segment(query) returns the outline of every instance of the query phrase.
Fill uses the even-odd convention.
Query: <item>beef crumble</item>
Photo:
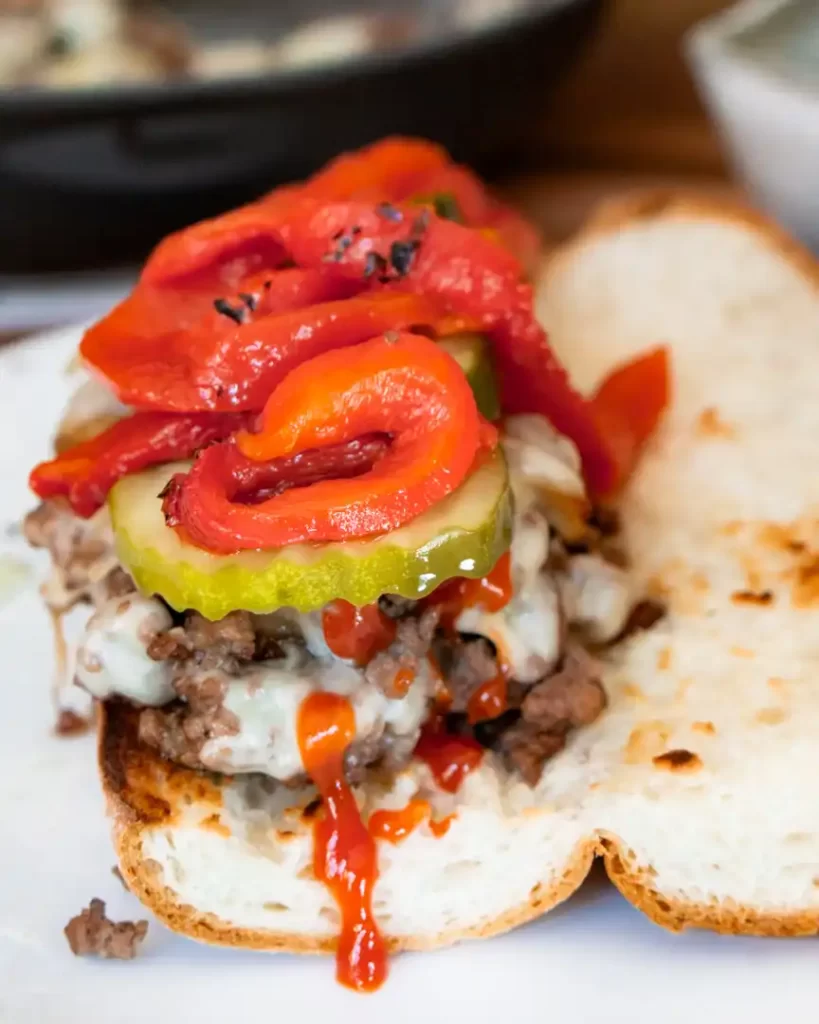
[[[114,550],[110,523],[104,510],[87,520],[77,517],[66,503],[56,500],[44,502],[27,514],[23,522],[23,533],[31,547],[48,549],[52,562],[52,574],[43,587],[43,595],[49,607],[55,611],[66,611],[78,603],[89,601],[93,603],[107,596],[107,581],[114,573],[118,582],[124,574],[118,564]]]
[[[496,738],[497,748],[509,768],[517,771],[529,785],[535,786],[541,778],[544,762],[564,748],[570,730],[592,723],[606,707],[606,696],[601,681],[601,665],[577,644],[569,644],[562,663],[555,673],[531,687],[520,702],[520,717]]]
[[[188,672],[183,671],[175,678],[173,686],[181,701],[161,708],[146,708],[141,712],[139,722],[139,736],[142,741],[160,752],[163,757],[191,768],[203,768],[200,753],[204,744],[211,740],[236,735],[240,732],[240,721],[224,704],[227,686],[225,676],[217,671],[195,668]]]
[[[465,712],[471,698],[480,687],[497,676],[499,670],[494,647],[484,636],[462,634],[453,636],[438,636],[434,648],[435,656],[445,682],[445,686],[451,701],[450,708],[452,712]]]
[[[86,909],[69,921],[64,930],[67,939],[72,952],[78,956],[97,956],[109,959],[133,959],[136,955],[140,944],[147,934],[148,924],[147,920],[114,922],[105,916],[105,901],[94,898]]]
[[[59,708],[57,715],[57,720],[54,727],[55,734],[60,737],[73,737],[87,734],[94,727],[96,717],[93,710],[88,717],[81,715],[69,708]]]
[[[182,626],[176,626],[155,636],[148,647],[148,655],[156,661],[166,660],[183,661],[190,659],[204,669],[220,669],[231,672],[235,671],[239,664],[250,662],[257,656],[256,634],[251,613],[244,611],[234,611],[218,621],[211,621],[196,612],[186,613]]]
[[[405,695],[409,684],[419,671],[419,663],[429,652],[435,633],[438,617],[438,609],[428,608],[418,617],[407,617],[398,622],[395,639],[387,649],[377,654],[366,666],[364,674],[365,680],[374,684],[389,698],[399,698]]]

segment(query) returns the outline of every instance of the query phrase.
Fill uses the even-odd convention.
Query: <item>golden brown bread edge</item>
[[[180,903],[171,889],[164,884],[141,855],[142,831],[163,824],[173,824],[175,802],[189,796],[196,801],[212,801],[218,807],[218,782],[193,770],[170,764],[137,739],[137,711],[119,702],[103,705],[98,728],[98,753],[101,781],[113,827],[114,843],[120,869],[129,890],[174,932],[211,944],[296,953],[331,953],[337,944],[335,938],[312,938],[269,930],[237,928],[211,914]],[[386,937],[391,951],[432,949],[472,938],[483,938],[502,933],[536,918],[573,894],[589,873],[597,847],[594,839],[578,846],[556,885],[534,888],[525,904],[510,909],[498,918],[469,929],[442,933],[434,938]]]
[[[181,903],[141,855],[142,832],[164,821],[170,825],[174,810],[168,796],[188,794],[199,800],[216,794],[219,783],[192,770],[167,763],[137,740],[135,711],[120,703],[105,704],[99,717],[98,752],[101,781],[112,821],[115,850],[128,888],[172,931],[209,944],[295,953],[333,953],[336,939],[256,929],[237,928],[215,916]],[[652,866],[639,864],[632,852],[619,836],[600,832],[577,846],[555,884],[535,887],[525,903],[473,928],[445,932],[433,938],[386,937],[391,951],[435,949],[464,940],[493,937],[535,919],[571,896],[587,877],[597,856],[601,858],[607,875],[623,896],[655,923],[675,933],[695,927],[725,934],[788,937],[819,934],[819,912],[763,911],[731,902],[701,903],[669,898],[654,888]],[[593,236],[608,234],[636,220],[683,216],[716,218],[749,225],[801,273],[819,283],[819,261],[767,217],[742,205],[683,193],[652,191],[632,194],[600,204],[576,238],[549,256],[549,260],[567,258]]]

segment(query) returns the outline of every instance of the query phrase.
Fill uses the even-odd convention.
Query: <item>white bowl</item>
[[[693,28],[686,41],[688,55],[700,90],[720,130],[736,172],[754,198],[795,234],[819,251],[819,2],[815,0],[746,0]]]

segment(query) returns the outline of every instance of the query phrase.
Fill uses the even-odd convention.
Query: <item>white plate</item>
[[[48,623],[31,574],[33,580],[0,608],[0,649],[4,663],[0,731],[0,1020],[4,1024],[227,1024],[249,1020],[326,1021],[335,1024],[516,1021],[650,1024],[701,1021],[785,1022],[791,1015],[813,1020],[819,983],[819,962],[813,941],[728,938],[698,932],[674,936],[655,928],[598,877],[546,918],[500,939],[468,944],[438,953],[405,955],[394,960],[388,984],[375,996],[356,996],[335,985],[332,960],[218,950],[178,938],[153,921],[140,958],[126,964],[73,958],[62,934],[63,925],[95,895],[107,900],[112,917],[139,918],[143,910],[110,873],[114,862],[96,776],[92,739],[55,739],[48,693],[53,657]],[[25,487],[28,469],[47,452],[52,429],[71,387],[64,370],[77,334],[63,331],[0,351],[0,552],[24,559],[41,574],[45,564],[6,531],[33,502]]]

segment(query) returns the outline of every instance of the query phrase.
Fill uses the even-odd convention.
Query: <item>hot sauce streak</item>
[[[479,743],[471,737],[447,734],[443,729],[443,722],[431,722],[425,726],[415,750],[416,756],[427,763],[437,784],[446,791],[453,793],[457,792],[467,775],[478,767],[482,759],[483,749]]]
[[[393,680],[393,689],[396,696],[401,697],[405,696],[408,692],[415,678],[415,673],[412,669],[405,667],[400,667]]]
[[[430,804],[422,799],[417,798],[412,800],[403,808],[396,810],[388,810],[384,809],[374,812],[369,819],[369,830],[373,837],[386,840],[394,844],[398,844],[403,840],[429,816],[431,812]]]
[[[416,797],[403,808],[396,810],[379,810],[373,813],[369,821],[369,830],[375,838],[383,839],[397,845],[427,819],[430,832],[436,838],[440,838],[447,833],[456,815],[451,814],[442,819],[436,820],[431,819],[432,810],[428,801]]]
[[[507,710],[508,705],[507,684],[505,676],[502,672],[476,689],[470,698],[467,707],[467,715],[469,723],[473,725],[480,721],[497,717]]]
[[[389,646],[396,636],[396,623],[382,612],[376,603],[357,607],[344,600],[336,600],[325,607],[322,616],[322,626],[325,639],[330,650],[338,657],[352,660],[359,665],[365,665],[380,651]]]
[[[426,599],[426,604],[438,607],[440,612],[440,623],[446,629],[452,629],[459,614],[467,607],[482,606],[487,612],[497,612],[507,605],[513,595],[510,573],[510,558],[507,552],[501,557],[488,575],[479,579],[457,578],[449,581],[440,586]]]
[[[314,872],[317,879],[325,883],[337,903],[342,919],[337,955],[337,978],[342,984],[359,991],[371,991],[383,984],[387,971],[386,945],[372,914],[372,892],[378,876],[376,843],[363,822],[353,793],[344,777],[343,754],[355,735],[355,713],[347,699],[331,692],[314,692],[304,699],[299,710],[297,733],[303,763],[322,797],[323,812],[314,825]]]
[[[435,838],[440,838],[446,834],[456,816],[455,814],[451,814],[442,819],[436,820],[430,820],[429,827],[432,834]]]

